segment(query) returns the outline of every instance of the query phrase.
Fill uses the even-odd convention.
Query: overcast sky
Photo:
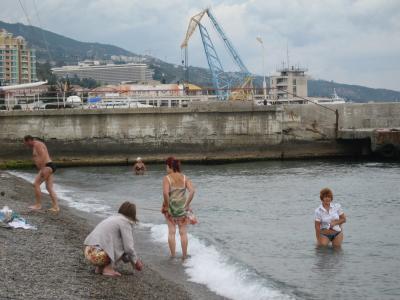
[[[263,38],[265,49],[265,74],[270,75],[287,60],[287,47],[290,63],[308,68],[308,73],[312,78],[330,80],[343,83],[364,85],[370,87],[400,90],[400,0],[250,0],[244,1],[173,0],[20,0],[27,11],[31,24],[78,40],[113,44],[139,54],[149,54],[172,63],[181,64],[181,45],[190,17],[209,6],[236,48],[250,71],[259,74],[263,73],[262,60],[263,52],[261,46],[256,40],[257,35]],[[18,0],[0,0],[0,20],[13,23],[17,22],[28,23]],[[189,65],[207,67],[205,56],[199,32],[196,32],[189,43]],[[233,63],[216,35],[212,33],[220,57],[226,70],[236,70]],[[204,23],[210,32],[214,32],[207,19]],[[37,17],[34,7],[35,1],[38,11]]]

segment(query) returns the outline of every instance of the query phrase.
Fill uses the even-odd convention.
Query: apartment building
[[[3,29],[0,29],[0,86],[37,82],[36,67],[36,58],[34,49],[29,49],[24,38],[20,36],[15,37],[10,33]]]

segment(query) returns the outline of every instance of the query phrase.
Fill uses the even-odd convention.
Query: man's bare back
[[[35,194],[35,204],[29,207],[30,209],[35,210],[39,210],[42,208],[41,201],[41,193],[40,186],[44,181],[46,184],[46,188],[49,193],[52,202],[52,206],[49,210],[53,212],[58,212],[59,208],[57,198],[53,186],[53,175],[56,170],[56,167],[53,162],[52,162],[46,146],[43,142],[34,139],[30,136],[25,136],[24,141],[25,145],[32,148],[32,154],[33,160],[36,166],[39,171],[36,177],[34,182]]]

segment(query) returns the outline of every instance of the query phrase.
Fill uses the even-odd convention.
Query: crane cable
[[[28,23],[28,25],[32,26],[32,24],[26,11],[21,1],[22,0],[19,0],[19,3],[23,11]]]
[[[41,23],[38,12],[36,2],[37,1],[33,0],[35,10],[37,19],[38,19],[39,27],[41,29],[41,33],[45,44],[50,61],[51,63],[52,59],[49,49],[48,44],[46,39],[42,28]],[[33,26],[28,14],[27,15],[27,11],[25,9],[24,5],[23,5],[21,0],[19,0],[19,3],[22,9],[27,20],[29,27],[30,25],[33,31]]]
[[[38,21],[39,25],[39,27],[41,30],[42,37],[44,41],[47,51],[49,58],[49,62],[51,65],[52,58],[48,45],[48,43],[45,37],[44,31],[42,27],[41,19],[39,17],[38,8],[37,10],[36,0],[33,0],[35,12],[36,13],[36,17]]]

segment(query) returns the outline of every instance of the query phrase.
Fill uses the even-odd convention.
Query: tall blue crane
[[[201,21],[205,14],[207,14],[212,23],[225,45],[229,53],[240,70],[243,78],[251,76],[250,73],[231,42],[228,38],[212,13],[208,8],[195,15],[191,18],[189,24],[185,38],[180,47],[185,50],[185,64],[186,72],[188,72],[188,41],[193,34],[197,27],[199,28],[202,41],[208,64],[211,72],[213,85],[215,89],[219,99],[225,100],[228,97],[232,82],[231,81],[224,71],[220,60],[216,50],[206,27],[201,24]]]

